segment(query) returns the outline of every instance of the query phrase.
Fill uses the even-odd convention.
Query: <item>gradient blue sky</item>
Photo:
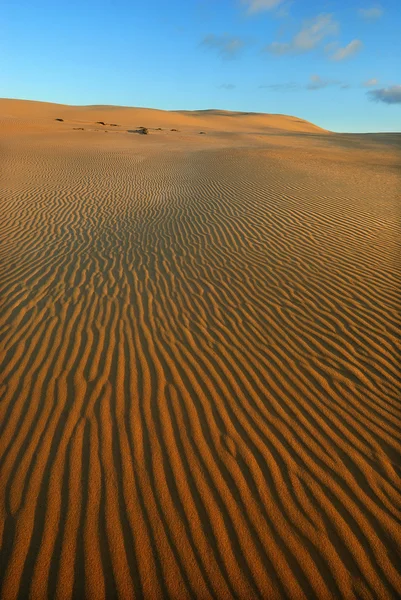
[[[304,118],[333,131],[401,131],[401,0],[383,0],[380,4],[369,0],[198,0],[149,0],[143,3],[132,0],[36,0],[4,0],[1,17],[0,63],[1,69],[0,96],[74,104],[112,104],[170,109],[203,109],[207,108],[289,114]]]

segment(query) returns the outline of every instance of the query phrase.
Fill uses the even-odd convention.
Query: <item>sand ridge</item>
[[[400,300],[399,137],[342,136],[312,129],[293,131],[290,118],[246,115],[182,115],[152,111],[123,115],[129,108],[79,107],[1,100],[0,275],[0,324],[2,371],[0,414],[0,597],[6,600],[28,598],[175,598],[223,599],[396,598],[401,594],[401,464]],[[106,136],[96,121],[120,125]],[[152,128],[148,136],[127,133],[140,125]],[[84,132],[73,130],[79,120],[86,123]]]

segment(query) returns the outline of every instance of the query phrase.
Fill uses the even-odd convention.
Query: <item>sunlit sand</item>
[[[401,323],[400,134],[350,135],[330,133],[296,117],[216,111],[178,112],[104,106],[82,107],[0,99],[1,202],[0,207],[0,324],[2,371],[0,413],[0,595],[1,599],[209,599],[387,599],[401,596],[401,436],[400,329]]]

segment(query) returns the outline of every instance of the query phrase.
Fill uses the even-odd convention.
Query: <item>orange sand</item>
[[[344,135],[330,133],[294,117],[201,111],[195,113],[109,107],[77,107],[0,99],[0,257],[2,373],[0,411],[0,596],[2,600],[171,598],[176,599],[387,599],[401,596],[401,432],[400,333],[401,319],[400,134]],[[148,137],[133,133],[141,126],[150,128]]]

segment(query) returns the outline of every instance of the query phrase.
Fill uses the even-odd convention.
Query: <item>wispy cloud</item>
[[[317,47],[325,38],[337,34],[339,29],[338,22],[334,20],[333,15],[323,13],[312,19],[305,21],[300,29],[295,35],[290,42],[283,43],[281,42],[274,42],[265,47],[264,50],[276,55],[293,54],[298,54],[310,51]]]
[[[306,87],[309,90],[318,90],[327,87],[327,86],[339,83],[339,82],[331,80],[324,79],[318,75],[310,75],[310,80]]]
[[[227,90],[232,90],[236,88],[236,85],[234,84],[228,83],[224,83],[220,85],[219,88]]]
[[[333,79],[327,79],[315,74],[310,76],[309,82],[306,86],[306,89],[312,91],[319,90],[331,86],[335,86],[341,89],[349,89],[350,85],[347,83],[339,80]]]
[[[293,43],[296,48],[302,51],[308,51],[314,49],[325,37],[337,34],[339,27],[338,23],[333,18],[332,14],[322,14],[305,23],[303,27],[294,38]]]
[[[305,84],[295,82],[291,82],[275,84],[268,84],[259,86],[260,89],[267,89],[271,91],[286,92],[305,90],[314,91],[329,87],[330,86],[336,86],[342,89],[348,89],[350,84],[334,79],[324,78],[316,74],[310,75],[309,81]]]
[[[290,14],[290,8],[292,4],[292,0],[290,0],[284,4],[278,8],[279,9],[275,11],[274,16],[280,18],[287,18]]]
[[[348,44],[344,47],[337,49],[331,57],[332,60],[337,61],[341,61],[349,58],[359,52],[363,45],[361,41],[357,39],[355,39]]]
[[[372,87],[378,85],[378,79],[374,78],[372,78],[367,80],[362,83],[363,87]]]
[[[382,7],[379,5],[376,6],[368,8],[362,8],[358,10],[358,13],[361,18],[367,20],[376,20],[380,18],[384,12]]]
[[[388,104],[401,104],[401,85],[394,85],[389,87],[375,90],[371,90],[367,92],[367,93],[371,100]]]
[[[241,0],[243,5],[247,5],[247,11],[249,14],[253,14],[271,10],[276,8],[285,1],[283,0]]]
[[[239,37],[230,36],[227,34],[220,35],[208,34],[202,41],[202,45],[211,49],[215,50],[224,58],[233,58],[238,55],[245,45],[245,43],[243,39]]]
[[[259,86],[260,89],[267,89],[273,91],[293,91],[302,88],[302,87],[299,83],[291,82],[287,82],[289,83],[271,84],[264,84]]]
[[[264,50],[271,53],[272,54],[280,56],[282,55],[289,54],[293,51],[291,44],[287,43],[273,42],[272,43],[265,47]]]

